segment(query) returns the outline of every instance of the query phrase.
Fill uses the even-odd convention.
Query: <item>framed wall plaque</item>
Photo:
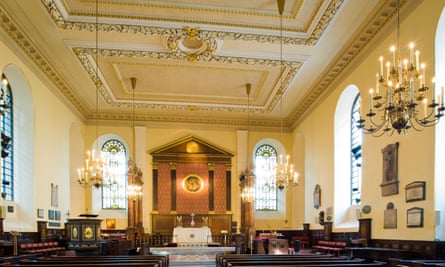
[[[409,184],[405,186],[406,196],[406,202],[411,202],[425,200],[425,186],[426,182],[422,181],[417,181]]]
[[[38,208],[37,211],[37,218],[44,218],[44,209]]]
[[[387,205],[386,210],[384,210],[384,229],[396,229],[397,227],[397,209],[395,209],[394,204],[391,202],[390,201]]]
[[[423,208],[415,207],[414,207],[407,210],[407,227],[423,227]]]
[[[386,196],[398,194],[398,183],[399,185],[398,176],[398,150],[399,144],[397,141],[396,143],[387,145],[382,149],[383,165],[383,177],[381,185],[382,192],[382,196]]]

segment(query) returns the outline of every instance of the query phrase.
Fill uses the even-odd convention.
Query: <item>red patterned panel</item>
[[[177,186],[176,184],[177,192],[176,205],[178,214],[187,214],[191,213],[200,214],[204,214],[208,213],[209,208],[208,193],[209,195],[208,184],[208,168],[207,164],[200,164],[196,163],[188,164],[182,164],[178,163],[176,167],[177,179]],[[183,180],[188,176],[193,174],[200,177],[203,183],[203,187],[200,191],[193,193],[186,191],[183,187]]]
[[[226,194],[227,190],[226,185],[226,168],[225,164],[218,164],[220,165],[215,165],[214,182],[214,204],[215,212],[218,213],[225,213],[226,211]]]
[[[160,214],[168,214],[170,213],[171,205],[171,182],[170,165],[167,163],[160,163],[158,166],[158,188],[157,186],[158,194],[158,210]]]

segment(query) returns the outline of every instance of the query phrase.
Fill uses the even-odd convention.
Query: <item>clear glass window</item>
[[[351,118],[351,205],[360,205],[361,201],[361,177],[362,155],[362,131],[356,126],[356,122],[360,119],[360,95],[357,95],[355,99],[352,107]]]

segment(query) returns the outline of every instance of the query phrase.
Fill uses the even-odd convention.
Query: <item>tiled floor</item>
[[[185,266],[190,267],[194,266],[205,267],[214,267],[215,265],[215,259],[216,255],[214,254],[207,255],[205,254],[201,254],[199,255],[170,255],[170,266],[180,267]]]

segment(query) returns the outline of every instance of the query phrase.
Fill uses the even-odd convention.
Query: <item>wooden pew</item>
[[[321,255],[245,255],[218,255],[216,261],[216,267],[243,266],[258,265],[262,266],[291,265],[298,265],[329,264],[337,264],[337,266],[347,265],[355,263],[366,263],[366,261],[362,259],[348,259],[344,257],[329,257]],[[378,264],[379,266],[382,264]]]
[[[51,260],[56,261],[64,261],[69,260],[70,262],[75,261],[94,261],[98,260],[103,261],[115,261],[120,262],[118,261],[135,260],[139,261],[144,260],[159,260],[161,263],[161,267],[168,267],[169,265],[169,255],[131,255],[133,256],[127,255],[104,256],[95,255],[91,255],[93,256],[74,256],[70,257],[64,256],[55,256],[51,257]]]
[[[358,263],[366,263],[362,260],[324,260],[309,259],[305,260],[272,260],[250,261],[231,261],[227,262],[227,267],[234,266],[250,266],[254,265],[263,266],[285,266],[289,265],[294,266],[302,266],[320,264],[335,264],[338,266],[340,266]]]
[[[88,256],[66,257],[40,258],[20,261],[19,266],[36,267],[46,266],[57,267],[73,266],[77,267],[84,266],[103,267],[108,266],[136,266],[159,267],[168,267],[169,265],[168,256],[154,255],[149,255],[145,256]]]
[[[387,262],[367,261],[363,259],[353,258],[355,259],[349,259],[345,257],[328,257],[320,255],[247,255],[235,255],[231,254],[229,255],[219,255],[216,257],[217,267],[235,267],[270,266],[288,266],[286,267],[295,266],[332,266],[341,267],[339,266],[353,267],[362,266],[360,267],[373,266],[387,266]]]
[[[243,267],[262,267],[266,266],[281,267],[299,267],[303,266],[314,267],[378,267],[376,266],[386,267],[388,263],[382,262],[367,262],[363,263],[349,263],[351,264],[343,263],[339,264],[333,263],[304,263],[300,265],[294,264],[296,265],[263,265],[257,264],[247,265],[243,265]],[[239,265],[229,265],[229,267],[234,267]]]
[[[433,266],[445,266],[445,260],[443,259],[435,259],[437,260],[429,259],[406,259],[390,258],[388,261],[388,266],[391,267],[397,267],[401,266],[408,267],[414,267]]]
[[[255,254],[220,254],[216,256],[216,267],[224,267],[226,262],[232,260],[240,260],[244,259],[251,260],[274,259],[281,260],[286,259],[293,260],[302,258],[303,259],[313,259],[311,260],[320,259],[334,259],[333,255],[320,255],[308,254],[286,255],[277,255],[271,254],[273,255]],[[341,257],[335,259],[342,259]],[[344,256],[343,259],[347,259]]]
[[[42,267],[69,267],[67,266],[74,267],[84,267],[88,266],[95,267],[110,267],[108,266],[115,267],[160,267],[159,264],[155,263],[133,263],[135,262],[127,263],[77,263],[61,262],[57,264],[39,263],[37,263],[29,265],[30,264],[22,264],[22,263],[13,266]]]

